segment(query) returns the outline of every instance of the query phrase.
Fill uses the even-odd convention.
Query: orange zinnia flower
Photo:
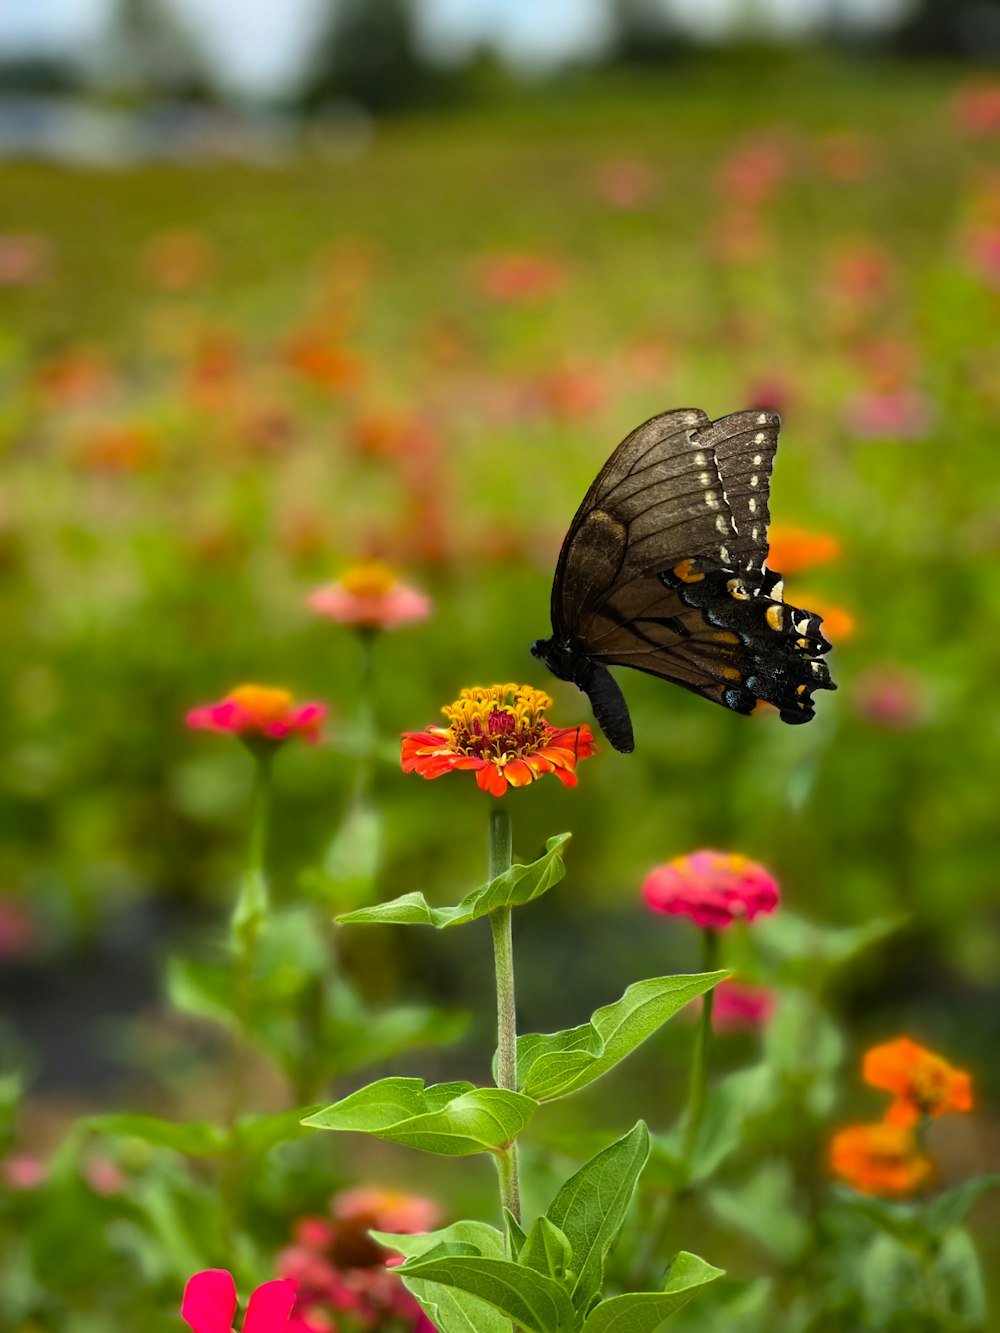
[[[187,714],[186,721],[189,727],[230,733],[248,741],[262,740],[279,743],[296,734],[312,744],[317,741],[328,710],[323,703],[295,704],[291,693],[285,689],[248,684],[235,688],[221,701],[193,709]]]
[[[338,622],[366,630],[386,630],[411,621],[427,618],[431,610],[431,602],[428,597],[400,581],[392,568],[380,562],[375,561],[355,566],[348,570],[336,581],[314,590],[307,599],[310,607],[318,613]]]
[[[970,1074],[951,1067],[944,1059],[907,1037],[901,1037],[867,1051],[864,1059],[863,1077],[870,1085],[893,1093],[897,1099],[888,1112],[888,1120],[895,1125],[905,1127],[915,1124],[924,1116],[939,1117],[951,1111],[964,1112],[973,1109]]]
[[[553,772],[566,787],[576,785],[576,762],[595,753],[594,736],[587,725],[561,729],[551,726],[543,715],[553,702],[546,694],[532,687],[507,684],[463,690],[459,699],[442,710],[450,724],[448,728],[430,728],[424,733],[404,733],[402,739],[402,771],[415,772],[430,780],[455,770],[474,770],[479,788],[496,796],[502,796],[509,786],[525,786],[544,774]]]
[[[768,563],[771,568],[782,571],[783,576],[788,577],[815,565],[836,560],[841,554],[840,544],[834,536],[790,525],[772,525],[769,534],[769,548]]]
[[[904,1195],[912,1193],[931,1173],[931,1163],[919,1150],[913,1128],[885,1121],[877,1124],[850,1126],[840,1131],[832,1140],[830,1158],[833,1171],[856,1190],[867,1195]]]

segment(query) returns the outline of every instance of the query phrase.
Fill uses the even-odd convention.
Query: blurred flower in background
[[[778,883],[763,867],[742,855],[708,850],[702,850],[673,860],[649,873],[642,886],[642,894],[648,906],[657,912],[686,916],[703,929],[721,929],[741,919],[751,923],[757,915],[773,912],[779,904]]]
[[[901,1037],[869,1050],[864,1056],[863,1077],[871,1086],[894,1093],[895,1100],[886,1117],[895,1125],[916,1125],[924,1117],[937,1118],[947,1113],[971,1111],[973,1104],[970,1074],[954,1068],[944,1059],[907,1037]]]
[[[849,1126],[838,1132],[832,1141],[830,1159],[834,1173],[860,1193],[878,1196],[905,1196],[910,1194],[929,1178],[933,1169],[930,1161],[920,1150],[913,1128],[885,1122],[873,1124]]]
[[[198,707],[187,712],[186,722],[189,727],[227,733],[243,738],[280,742],[296,735],[310,743],[316,743],[328,712],[327,705],[315,702],[295,704],[292,693],[282,688],[246,684],[235,688],[219,702]]]
[[[319,614],[338,623],[367,631],[388,630],[429,617],[433,605],[428,597],[400,580],[395,570],[383,562],[373,561],[351,567],[335,581],[315,589],[308,597],[308,605]]]

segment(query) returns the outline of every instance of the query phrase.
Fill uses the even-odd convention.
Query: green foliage
[[[692,1254],[681,1251],[671,1265],[665,1285],[661,1293],[631,1293],[608,1299],[597,1306],[583,1325],[583,1333],[654,1333],[665,1320],[682,1308],[706,1285],[722,1276],[723,1272]]]
[[[619,1000],[596,1011],[589,1023],[565,1031],[549,1034],[525,1034],[517,1040],[518,1086],[538,1101],[548,1101],[567,1096],[601,1077],[626,1057],[687,1003],[709,990],[728,974],[724,971],[656,978],[631,984]]]
[[[378,1081],[306,1118],[302,1123],[313,1128],[359,1132],[437,1154],[455,1156],[503,1149],[523,1131],[539,1104],[522,1093],[458,1082],[444,1083],[425,1088],[423,1079],[394,1077]]]
[[[545,855],[535,862],[525,865],[516,865],[471,892],[455,906],[444,908],[431,908],[421,892],[408,893],[392,901],[341,915],[338,919],[339,924],[393,924],[426,925],[441,929],[466,923],[480,918],[499,908],[523,905],[539,897],[564,878],[566,872],[560,851],[571,835],[566,833],[547,839]]]
[[[639,1177],[649,1156],[649,1137],[646,1125],[640,1121],[631,1132],[599,1153],[566,1181],[547,1209],[546,1218],[558,1228],[569,1244],[575,1276],[569,1287],[575,1308],[584,1314],[603,1286],[605,1261],[620,1232]]]
[[[456,1288],[492,1306],[527,1333],[569,1333],[578,1326],[576,1314],[564,1287],[558,1282],[520,1263],[468,1252],[472,1247],[444,1244],[416,1259],[408,1260],[399,1273],[406,1279],[414,1277]]]

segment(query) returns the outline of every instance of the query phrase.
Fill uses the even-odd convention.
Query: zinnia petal
[[[244,1324],[243,1333],[280,1333],[286,1329],[296,1301],[297,1282],[291,1279],[277,1279],[258,1286],[251,1295]]]
[[[231,1333],[237,1306],[237,1295],[234,1279],[227,1270],[206,1270],[193,1275],[187,1282],[184,1293],[181,1312],[182,1318],[195,1333]]]

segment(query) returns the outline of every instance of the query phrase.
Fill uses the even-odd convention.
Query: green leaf
[[[602,1286],[605,1259],[619,1234],[638,1179],[649,1155],[649,1135],[645,1123],[640,1121],[630,1132],[600,1152],[576,1172],[559,1190],[545,1214],[565,1236],[572,1250],[572,1266],[577,1276],[570,1292],[574,1305],[581,1313],[586,1310]]]
[[[423,1257],[408,1261],[399,1272],[405,1279],[418,1278],[461,1290],[492,1306],[526,1333],[570,1333],[576,1326],[576,1315],[568,1295],[559,1283],[529,1268],[505,1259],[432,1251]]]
[[[928,1230],[936,1236],[941,1236],[951,1228],[961,1223],[969,1210],[984,1193],[1000,1186],[1000,1174],[994,1173],[969,1180],[933,1199],[925,1208],[924,1215]]]
[[[389,902],[347,913],[336,918],[340,924],[399,924],[432,926],[441,929],[466,923],[484,916],[497,908],[523,905],[540,896],[564,877],[565,867],[561,857],[561,849],[571,835],[566,833],[547,840],[545,855],[531,864],[514,866],[492,880],[474,890],[453,907],[431,908],[421,892],[411,892]]]
[[[526,1239],[526,1235],[520,1224],[508,1208],[504,1207],[503,1211],[510,1255],[517,1261]]]
[[[529,1231],[517,1259],[519,1263],[561,1283],[572,1266],[573,1250],[565,1234],[544,1215],[536,1219]]]
[[[276,1145],[305,1137],[308,1131],[303,1124],[303,1117],[319,1110],[318,1106],[291,1110],[271,1115],[248,1115],[239,1118],[234,1126],[229,1146],[231,1152],[251,1157],[259,1156]]]
[[[599,1078],[627,1056],[687,1003],[710,989],[727,975],[726,970],[708,973],[655,978],[632,984],[619,1000],[596,1011],[589,1022],[576,1028],[551,1034],[527,1034],[517,1039],[518,1086],[539,1102],[566,1096]]]
[[[753,938],[758,947],[781,964],[786,977],[813,986],[829,972],[848,963],[865,950],[903,928],[910,919],[905,914],[875,918],[856,927],[831,927],[812,922],[784,909],[779,913],[774,913],[754,925]]]
[[[750,1181],[737,1188],[711,1190],[708,1197],[709,1206],[719,1218],[747,1234],[785,1263],[795,1263],[801,1256],[809,1241],[810,1232],[797,1207],[791,1169],[784,1159],[775,1159],[764,1163]]]
[[[597,1306],[583,1324],[583,1333],[655,1333],[661,1323],[689,1302],[704,1286],[722,1276],[724,1272],[692,1254],[683,1251],[678,1253],[669,1271],[667,1281],[661,1293],[633,1293],[610,1298]]]
[[[981,1265],[975,1243],[965,1228],[955,1228],[949,1231],[942,1242],[935,1265],[947,1294],[947,1308],[957,1316],[956,1326],[968,1330],[986,1328],[987,1301]]]
[[[523,1131],[537,1107],[537,1103],[523,1094],[494,1088],[480,1088],[465,1082],[440,1084],[425,1088],[423,1079],[394,1077],[378,1081],[304,1119],[303,1124],[315,1128],[359,1132],[442,1155],[463,1155],[503,1149]]]
[[[377,809],[366,800],[356,800],[351,804],[340,826],[325,849],[322,866],[305,871],[300,878],[301,887],[314,898],[339,908],[372,901],[381,855],[383,839],[382,819]]]
[[[134,1138],[153,1145],[167,1148],[189,1156],[214,1156],[223,1154],[227,1147],[227,1135],[223,1127],[206,1121],[179,1123],[148,1115],[123,1113],[92,1117],[87,1122],[88,1127],[95,1132]]]
[[[463,1244],[473,1246],[482,1256],[505,1258],[504,1236],[498,1229],[485,1223],[473,1220],[460,1220],[443,1229],[417,1234],[401,1234],[372,1230],[368,1233],[379,1243],[402,1254],[407,1259],[420,1257],[444,1244]]]

